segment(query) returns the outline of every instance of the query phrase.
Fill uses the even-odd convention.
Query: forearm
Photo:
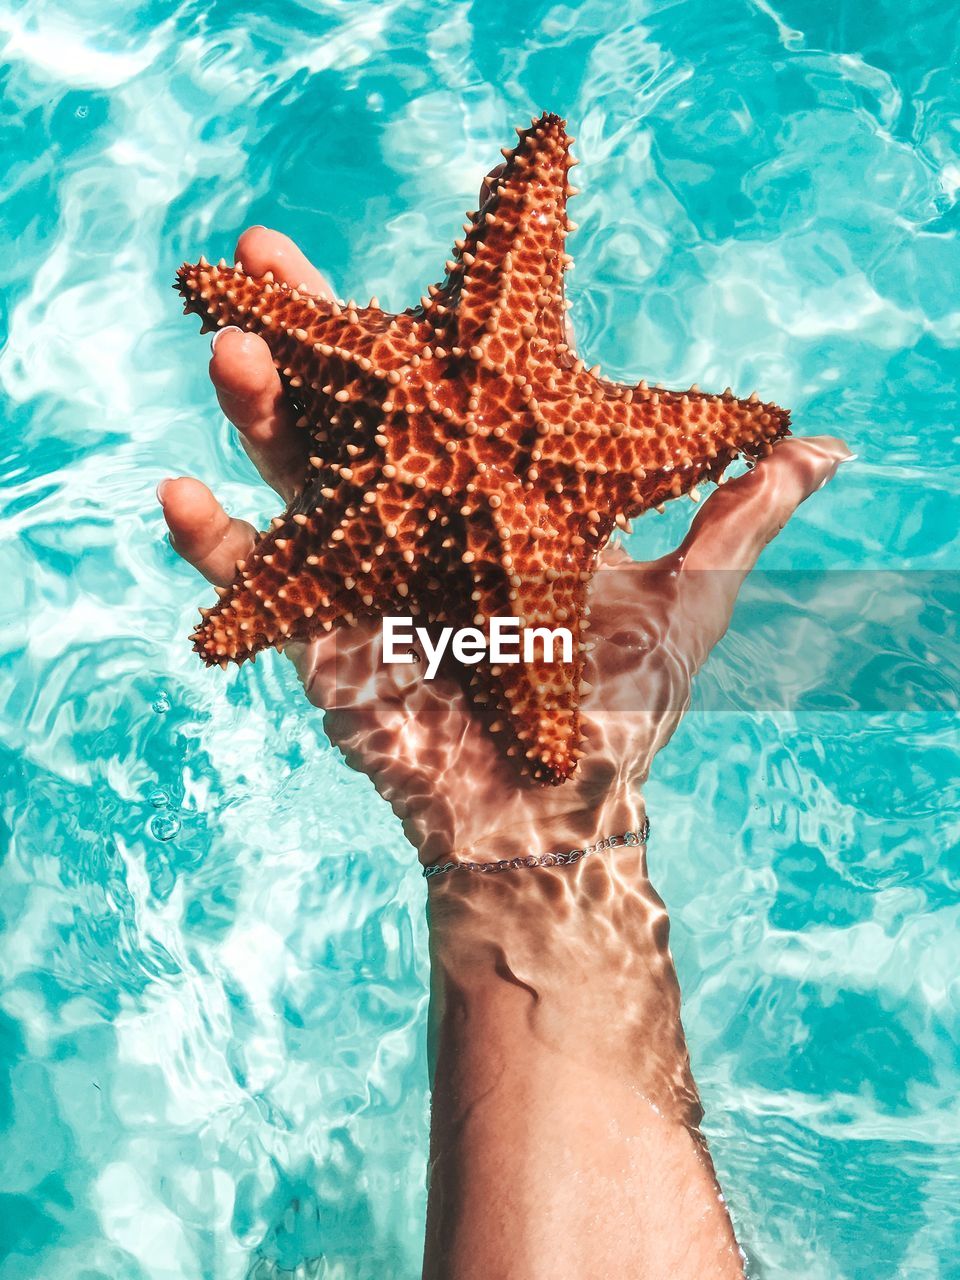
[[[433,1053],[435,1065],[425,1276],[430,1280],[537,1280],[541,1276],[693,1279],[741,1276],[740,1258],[708,1155],[697,1130],[700,1114],[679,1018],[679,991],[667,943],[667,915],[648,881],[642,849],[625,848],[594,855],[574,867],[488,874],[452,873],[432,881],[430,909],[434,983]]]

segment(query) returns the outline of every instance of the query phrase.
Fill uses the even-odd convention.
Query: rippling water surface
[[[344,769],[278,657],[223,677],[202,670],[184,639],[204,590],[165,544],[152,492],[161,477],[186,471],[216,481],[231,509],[261,520],[274,508],[218,417],[205,377],[205,346],[168,287],[176,264],[201,252],[229,255],[239,230],[258,221],[291,232],[344,289],[402,308],[432,279],[511,127],[545,106],[568,115],[582,161],[572,296],[581,348],[613,375],[752,390],[793,406],[798,430],[841,432],[860,456],[766,554],[765,568],[805,573],[761,576],[700,686],[695,707],[650,781],[653,873],[671,908],[691,1046],[718,1166],[757,1276],[819,1279],[959,1276],[958,799],[953,573],[960,562],[957,468],[960,143],[956,14],[948,4],[596,0],[573,4],[382,0],[126,5],[95,0],[0,0],[3,290],[0,701],[3,728],[0,1265],[1,1280],[238,1280],[287,1274],[407,1280],[418,1276],[427,1124],[423,889],[399,831],[365,782]],[[639,556],[666,549],[690,519],[688,503],[639,522],[629,546]]]

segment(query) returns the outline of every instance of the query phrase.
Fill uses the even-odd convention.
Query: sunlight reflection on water
[[[956,469],[940,463],[956,449],[960,252],[955,23],[948,7],[742,3],[482,5],[418,0],[125,7],[41,1],[0,15],[4,40],[2,385],[7,422],[0,544],[8,606],[0,666],[3,712],[3,1087],[2,1280],[50,1275],[239,1280],[323,1265],[318,1275],[409,1279],[418,1274],[426,1141],[424,892],[400,833],[367,784],[343,768],[279,658],[222,677],[196,664],[185,638],[204,591],[164,543],[152,491],[168,472],[213,478],[229,507],[261,521],[274,507],[218,418],[205,380],[205,348],[168,287],[181,259],[229,252],[241,228],[257,222],[286,229],[345,287],[402,308],[431,280],[512,127],[543,106],[567,114],[581,160],[571,295],[581,348],[613,375],[752,390],[792,406],[798,431],[841,433],[860,456],[767,553],[765,568],[954,569],[960,561]],[[691,1049],[718,1166],[744,1242],[764,1277],[945,1277],[957,1263],[954,1203],[960,1182],[955,962],[958,812],[955,719],[717,709],[717,697],[781,660],[818,606],[806,599],[740,617],[649,787],[652,873],[671,908]],[[628,546],[644,557],[669,548],[690,519],[686,503],[640,522]],[[865,665],[859,598],[833,619],[836,650]],[[919,608],[913,632],[921,668],[943,649],[939,613]]]

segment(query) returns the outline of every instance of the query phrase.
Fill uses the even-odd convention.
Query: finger
[[[262,276],[271,270],[277,280],[298,289],[302,284],[310,294],[330,300],[334,300],[334,293],[328,281],[310,262],[295,243],[287,236],[262,226],[254,226],[244,231],[237,243],[235,257],[249,276]]]
[[[826,484],[841,464],[852,456],[842,442],[828,436],[783,441],[754,470],[722,486],[707,500],[678,552],[659,563],[672,563],[679,569],[678,588],[670,625],[676,644],[690,656],[694,668],[699,666],[728,627],[741,585],[765,546],[779,533],[801,502]]]
[[[294,425],[291,409],[267,345],[258,337],[230,327],[215,335],[210,370],[223,412],[240,431],[244,448],[265,480],[288,499],[301,481],[310,446],[309,437]],[[237,243],[236,256],[250,275],[264,275],[270,270],[278,280],[294,287],[301,286],[316,296],[333,299],[333,289],[289,237],[257,225],[244,232]]]
[[[842,441],[831,437],[785,439],[751,471],[719,487],[703,505],[677,554],[684,570],[724,569],[746,573],[752,568],[762,550],[784,526],[799,505],[832,478],[840,464],[853,456]]]
[[[187,477],[163,480],[156,491],[170,534],[171,544],[180,556],[216,585],[225,586],[235,579],[237,561],[244,559],[254,544],[255,530],[249,522],[229,517],[208,488],[198,480]]]
[[[599,570],[623,567],[634,563],[633,559],[621,543],[611,543],[606,545],[601,552],[597,562]]]
[[[230,326],[214,336],[209,370],[223,413],[239,431],[244,448],[265,480],[283,496],[288,499],[303,476],[310,447],[310,435],[294,425],[290,407],[267,344],[257,335]]]

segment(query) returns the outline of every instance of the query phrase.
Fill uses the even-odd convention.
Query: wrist
[[[466,864],[483,865],[554,854],[563,855],[597,846],[610,837],[643,831],[645,827],[645,808],[638,792],[610,792],[602,798],[571,797],[572,803],[556,791],[514,797],[498,809],[475,804],[464,821],[448,823],[451,834],[443,836],[435,830],[418,843],[419,858],[426,872],[435,867]],[[486,823],[481,822],[485,811],[492,815]],[[467,872],[451,872],[456,876]]]
[[[499,1046],[504,1071],[524,1061],[525,1046],[535,1044],[572,1070],[596,1073],[640,1091],[664,1114],[695,1129],[700,1115],[679,1018],[679,990],[669,949],[666,909],[647,878],[645,846],[635,845],[600,851],[569,867],[526,868],[499,873],[452,872],[432,879],[429,894],[434,1016],[446,1028],[469,1027],[471,1040]],[[485,1084],[463,1080],[464,1098]]]

